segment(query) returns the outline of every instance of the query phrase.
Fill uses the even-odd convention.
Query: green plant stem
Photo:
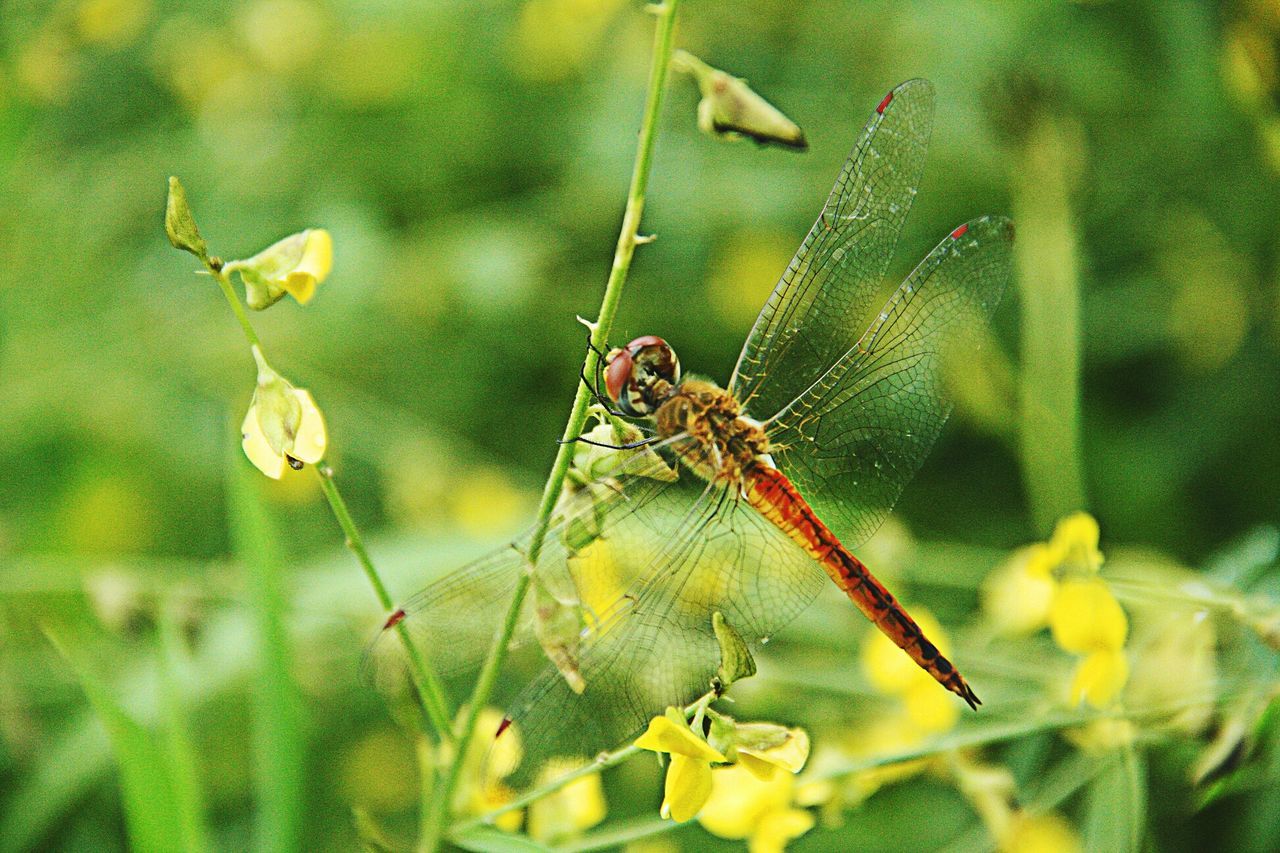
[[[433,727],[442,742],[452,744],[456,740],[449,722],[448,704],[440,681],[412,639],[402,619],[394,626],[407,654],[410,677],[420,697]],[[394,609],[394,603],[369,556],[357,527],[334,480],[332,468],[323,460],[315,466],[325,496],[345,536],[346,545],[357,558],[384,611],[391,615]]]
[[[206,267],[218,283],[251,346],[257,346],[261,351],[261,343],[247,316],[245,309],[231,283],[230,278],[223,270],[220,264],[216,264],[206,261]]]
[[[457,749],[431,811],[424,817],[420,850],[437,851],[448,819],[450,803],[480,714],[490,697],[527,593],[537,561],[575,451],[575,440],[583,430],[591,397],[588,388],[580,382],[560,446],[543,493],[528,554],[530,570],[517,581],[505,619],[491,647],[473,691]],[[606,345],[638,239],[638,230],[644,206],[656,132],[667,79],[678,0],[669,0],[649,8],[657,18],[646,104],[624,217],[598,319],[592,327],[591,346],[585,359],[583,375],[594,376],[600,350]]]
[[[479,816],[458,822],[451,827],[451,831],[460,832],[480,825],[491,824],[503,814],[523,808],[565,787],[577,779],[596,773],[617,765],[645,751],[633,745],[629,745],[610,752],[602,754],[590,762],[547,783],[539,786],[491,811]]]

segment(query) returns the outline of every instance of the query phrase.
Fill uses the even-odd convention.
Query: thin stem
[[[454,791],[480,714],[489,700],[532,579],[531,572],[537,561],[576,448],[574,441],[583,429],[592,395],[586,386],[579,382],[570,416],[542,497],[528,553],[530,571],[523,574],[515,585],[509,609],[476,681],[456,752],[431,811],[424,818],[420,849],[433,852],[439,848]],[[599,315],[592,330],[590,347],[584,362],[584,375],[595,376],[599,350],[606,345],[637,242],[638,230],[643,210],[657,127],[669,67],[678,0],[667,0],[649,8],[657,17],[645,112],[623,221]]]
[[[449,723],[448,704],[440,681],[413,641],[402,619],[394,625],[407,654],[410,676],[434,729],[442,742],[451,744],[456,740]],[[326,462],[322,461],[314,466],[320,480],[322,489],[345,536],[346,544],[356,557],[384,610],[389,614],[393,613],[394,603],[370,558],[361,536],[333,478],[333,470]]]
[[[250,323],[244,308],[231,283],[230,278],[224,271],[220,265],[206,261],[206,267],[218,283],[232,310],[240,324],[250,345],[261,348],[261,343]]]

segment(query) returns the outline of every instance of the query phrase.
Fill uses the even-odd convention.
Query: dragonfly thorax
[[[633,417],[648,417],[653,415],[663,403],[673,395],[680,382],[680,364],[672,348],[661,338],[650,335],[636,338],[624,347],[612,349],[605,357],[605,386],[610,399],[618,404],[624,413]]]
[[[684,463],[703,479],[741,483],[751,467],[759,463],[772,464],[769,455],[769,443],[764,429],[759,423],[742,414],[741,405],[732,394],[706,379],[690,378],[681,383],[654,414],[658,437],[666,439],[688,436],[674,444],[674,450]]]

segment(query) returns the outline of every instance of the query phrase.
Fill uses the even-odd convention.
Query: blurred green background
[[[165,179],[180,175],[212,252],[241,258],[304,226],[326,226],[335,238],[335,271],[305,310],[288,300],[253,319],[276,367],[313,393],[328,418],[334,466],[397,596],[528,524],[573,395],[584,342],[575,314],[595,317],[620,221],[644,93],[652,23],[637,1],[601,0],[401,4],[298,0],[181,3],[145,0],[7,0],[0,4],[0,664],[0,840],[8,848],[102,849],[127,843],[107,745],[72,670],[39,630],[49,626],[86,654],[140,715],[155,714],[156,627],[175,619],[193,638],[197,758],[213,841],[234,848],[253,833],[247,628],[255,587],[232,556],[226,470],[253,387],[253,362],[216,286],[163,239]],[[807,154],[718,142],[696,132],[694,86],[674,78],[663,116],[643,229],[660,238],[638,252],[613,338],[660,333],[678,349],[685,367],[725,381],[756,312],[817,212],[858,129],[886,90],[912,76],[935,82],[939,107],[926,177],[891,271],[898,278],[954,225],[981,213],[1011,213],[1032,243],[995,325],[999,342],[960,388],[961,407],[900,505],[899,517],[918,539],[1003,549],[1047,535],[1052,518],[1027,491],[1028,469],[1070,471],[1076,460],[1019,444],[1020,287],[1065,276],[1079,292],[1080,409],[1079,447],[1085,502],[1110,542],[1147,546],[1193,566],[1259,524],[1276,521],[1280,495],[1280,209],[1277,62],[1280,3],[932,3],[759,0],[686,4],[676,44],[748,80],[806,129]],[[393,815],[414,806],[412,745],[355,675],[362,646],[381,617],[310,475],[265,490],[282,537],[285,597],[299,689],[308,847],[352,846],[350,804]],[[979,550],[975,577],[999,556]],[[632,794],[652,810],[649,781]]]

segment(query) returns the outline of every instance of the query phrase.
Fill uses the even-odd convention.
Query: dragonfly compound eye
[[[632,341],[625,347],[611,351],[608,355],[605,376],[606,389],[610,398],[617,403],[626,414],[636,417],[650,416],[680,380],[680,366],[673,350],[664,340],[655,336],[643,336]]]

